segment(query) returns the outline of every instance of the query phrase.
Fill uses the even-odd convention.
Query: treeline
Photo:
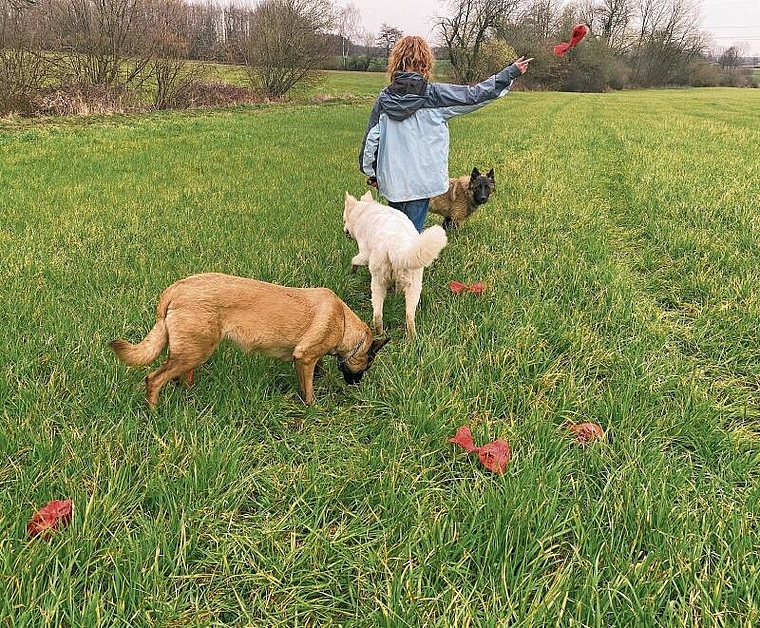
[[[264,0],[252,7],[233,4],[222,6],[209,2],[198,4],[182,0],[0,0],[0,113],[15,111],[23,114],[129,110],[146,107],[162,108],[247,102],[281,97],[296,83],[307,78],[332,55],[329,33],[333,25],[334,9],[329,0]],[[247,88],[206,80],[204,65],[190,61],[234,62],[242,64],[248,76]]]
[[[699,4],[694,0],[584,0],[571,4],[548,0],[456,0],[450,3],[453,16],[442,19],[440,26],[457,78],[466,82],[476,80],[516,51],[536,59],[523,83],[533,88],[579,91],[599,91],[634,87],[754,85],[751,69],[740,67],[735,47],[724,51],[716,58],[710,54],[709,36],[700,29]],[[573,24],[586,23],[591,30],[584,42],[560,58],[552,53],[553,45],[568,38]]]
[[[185,0],[0,0],[0,113],[68,113],[223,104],[279,98],[323,68],[382,69],[390,49],[403,32],[386,24],[376,36],[360,28],[360,12],[351,4],[339,7],[330,0],[261,0],[255,4],[200,2]],[[472,84],[512,61],[519,52],[537,59],[521,83],[528,88],[593,91],[634,87],[736,85],[753,85],[752,75],[738,65],[739,52],[732,48],[711,59],[707,37],[700,31],[697,13],[690,0],[585,0],[569,5],[553,0],[451,0],[448,5],[449,16],[439,21],[439,48],[450,61],[452,80]],[[203,62],[237,63],[244,66],[248,80],[246,87],[208,81]],[[561,58],[552,54],[552,45],[567,39],[573,23],[584,22],[592,29],[584,41]]]

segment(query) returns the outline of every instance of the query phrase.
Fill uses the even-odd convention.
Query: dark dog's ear
[[[480,173],[477,167],[474,167],[471,174],[471,179],[477,179],[480,175]]]
[[[494,169],[492,167],[486,176],[492,183],[495,183],[494,173]]]
[[[369,350],[369,359],[372,360],[379,351],[383,347],[390,341],[390,336],[386,336],[384,337],[376,338],[373,340]]]

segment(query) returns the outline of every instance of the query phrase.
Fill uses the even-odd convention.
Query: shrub
[[[483,44],[480,51],[480,55],[475,63],[473,70],[473,75],[476,81],[481,81],[498,72],[515,60],[518,56],[514,49],[502,39],[492,39]]]
[[[268,97],[249,88],[218,81],[192,81],[174,95],[169,103],[170,108],[184,109],[202,107],[227,106],[237,104],[251,104],[272,101]]]
[[[728,67],[720,70],[718,77],[718,84],[725,87],[757,87],[758,84],[754,77],[753,68],[747,67]]]
[[[0,115],[5,115],[13,113],[28,115],[32,113],[34,108],[33,100],[35,95],[41,90],[45,77],[45,63],[41,57],[21,48],[0,49]]]
[[[33,97],[31,114],[40,115],[84,115],[121,113],[129,111],[136,111],[144,108],[138,101],[134,93],[124,86],[110,85],[74,84],[59,88],[43,91]]]

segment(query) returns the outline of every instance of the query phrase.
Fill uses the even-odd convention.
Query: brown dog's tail
[[[160,318],[145,338],[139,344],[133,344],[123,339],[117,339],[111,342],[109,345],[119,359],[126,364],[132,366],[149,364],[155,360],[166,345],[168,340],[168,335],[164,319]]]
[[[110,348],[114,351],[119,360],[130,366],[143,365],[149,364],[157,358],[168,342],[168,332],[166,327],[165,318],[169,303],[169,289],[164,292],[161,298],[157,310],[157,318],[156,323],[144,339],[139,344],[133,344],[123,339],[116,339],[109,344]]]

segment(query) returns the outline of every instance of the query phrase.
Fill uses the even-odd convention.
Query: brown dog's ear
[[[477,167],[475,167],[472,172],[471,175],[471,179],[477,179],[480,175],[480,173]]]
[[[494,173],[494,169],[492,167],[486,176],[492,183],[495,183]]]
[[[369,360],[373,359],[380,349],[386,345],[390,340],[389,335],[384,337],[376,338],[373,340],[369,350]]]

